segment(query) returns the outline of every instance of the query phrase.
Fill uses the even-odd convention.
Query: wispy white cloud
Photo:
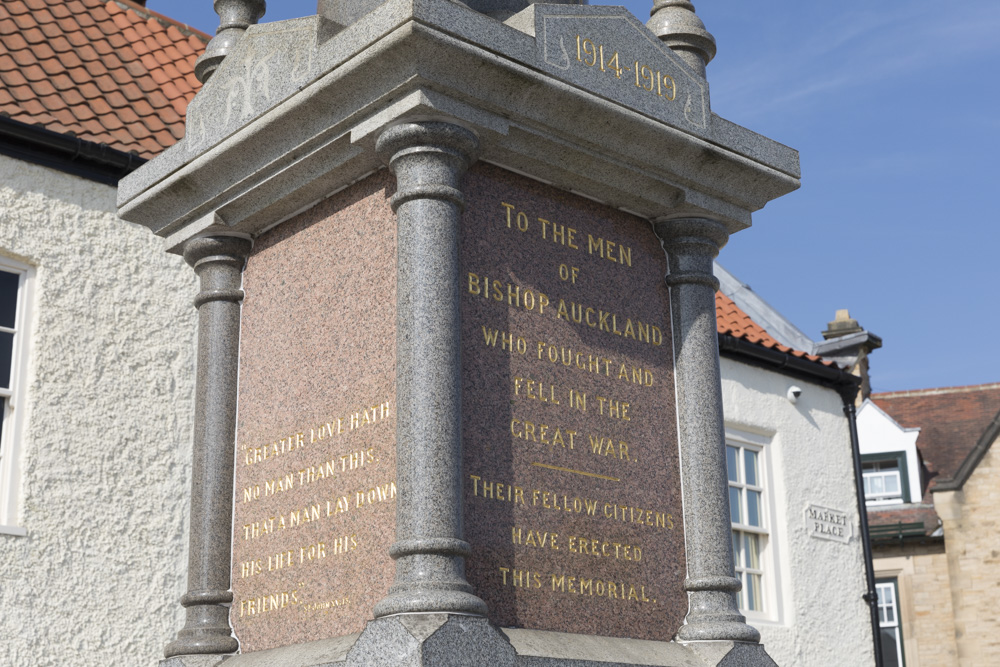
[[[710,71],[714,95],[713,106],[730,112],[744,120],[772,113],[779,108],[791,112],[827,101],[829,96],[910,77],[917,78],[929,71],[961,65],[986,69],[983,63],[1000,55],[1000,3],[993,1],[952,4],[950,13],[942,10],[939,2],[919,0],[908,4],[892,3],[869,5],[862,11],[844,3],[842,10],[810,25],[802,23],[803,14],[785,23],[788,32],[779,33],[785,43],[776,43],[759,49],[742,63],[717,73]]]

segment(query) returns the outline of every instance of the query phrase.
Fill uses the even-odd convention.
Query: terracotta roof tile
[[[193,64],[210,37],[126,0],[3,0],[0,11],[0,111],[24,123],[40,123],[57,132],[72,132],[85,139],[105,143],[119,150],[135,150],[148,159],[173,144],[184,133],[183,114],[200,85],[193,74]]]
[[[832,367],[832,362],[824,361],[821,357],[791,348],[780,343],[765,330],[755,322],[727,296],[721,292],[716,292],[716,301],[717,326],[719,335],[727,335],[753,343],[797,357],[806,359]]]
[[[1000,409],[1000,383],[984,385],[872,394],[871,399],[900,425],[906,428],[920,427],[917,444],[929,476],[927,497],[938,481],[952,478]]]

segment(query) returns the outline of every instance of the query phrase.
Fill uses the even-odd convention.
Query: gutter
[[[0,114],[0,153],[21,160],[55,169],[110,186],[117,186],[119,180],[148,161],[133,152],[123,152],[107,145],[52,131],[37,125],[29,125]]]
[[[861,378],[834,366],[828,366],[756,344],[730,335],[719,335],[720,355],[753,365],[799,378],[837,391],[843,401],[843,408],[849,426],[861,536],[866,572],[867,591],[862,597],[869,606],[873,636],[876,667],[883,667],[877,592],[875,582],[872,552],[864,493],[862,467],[856,417],[855,399],[861,384]]]

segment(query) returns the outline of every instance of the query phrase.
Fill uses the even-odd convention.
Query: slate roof
[[[872,394],[871,399],[884,411],[903,427],[920,427],[920,432],[916,444],[928,473],[929,484],[924,502],[930,502],[930,495],[938,481],[952,479],[1000,411],[1000,383],[982,385]]]
[[[201,85],[194,76],[194,63],[211,37],[201,32],[169,19],[127,0],[2,0],[0,10],[0,111],[14,120],[104,144],[123,152],[134,151],[143,158],[152,158],[183,137],[186,107]]]
[[[755,322],[731,299],[721,292],[716,292],[716,303],[717,327],[719,335],[726,335],[753,343],[797,357],[813,361],[828,366],[834,366],[833,362],[825,361],[820,357],[782,344],[773,337],[763,328]]]

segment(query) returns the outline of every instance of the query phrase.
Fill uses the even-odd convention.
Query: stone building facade
[[[997,441],[1000,437],[1000,384],[876,394],[858,417],[869,492],[868,509],[880,595],[884,608],[883,643],[890,652],[898,637],[897,663],[908,667],[933,666],[983,667],[1000,663],[1000,622],[996,613],[1000,584],[1000,554],[997,549],[996,528],[1000,521]],[[871,489],[871,479],[890,479],[897,475],[920,479],[918,485],[899,485],[898,493],[887,487]],[[907,454],[905,441],[915,442],[915,450]]]

